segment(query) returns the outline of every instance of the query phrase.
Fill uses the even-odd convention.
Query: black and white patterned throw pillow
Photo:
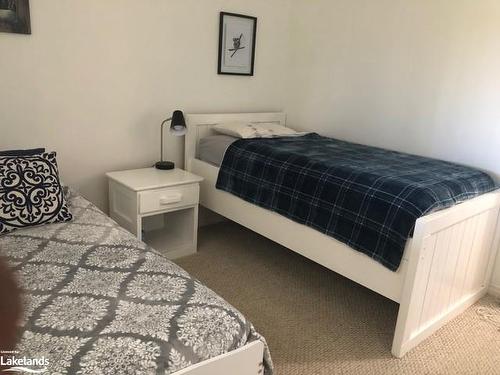
[[[14,157],[0,157],[0,235],[21,228],[43,224],[68,221],[72,219],[72,215],[69,210],[59,178],[55,151],[32,156]]]

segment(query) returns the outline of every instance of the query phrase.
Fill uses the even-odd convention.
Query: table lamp
[[[163,161],[163,134],[164,126],[167,122],[171,121],[170,130],[170,134],[177,136],[182,136],[186,134],[187,129],[184,117],[183,112],[179,110],[175,110],[170,118],[165,119],[161,124],[161,156],[160,161],[155,164],[155,168],[162,170],[167,170],[174,169],[175,165],[173,161]]]

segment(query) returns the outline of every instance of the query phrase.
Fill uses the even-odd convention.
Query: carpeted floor
[[[491,297],[486,297],[443,328],[402,359],[391,357],[390,349],[397,313],[397,304],[266,239],[236,224],[226,222],[202,228],[199,234],[199,253],[180,259],[176,262],[217,292],[247,316],[268,340],[277,375],[356,374],[500,374],[500,303]]]

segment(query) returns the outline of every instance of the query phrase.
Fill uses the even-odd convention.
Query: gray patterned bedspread
[[[20,330],[22,335],[18,348],[19,356],[35,358],[44,356],[49,361],[48,374],[171,374],[190,365],[235,349],[255,340],[264,340],[244,316],[215,293],[119,226],[88,201],[77,195],[70,199],[74,220],[69,223],[52,224],[17,231],[0,237],[0,253],[7,258],[25,292],[25,311]],[[272,364],[266,347],[264,366],[266,374],[272,374]]]

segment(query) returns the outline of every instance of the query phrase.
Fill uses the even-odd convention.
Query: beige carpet
[[[324,374],[500,374],[500,304],[491,297],[485,298],[439,331],[402,359],[391,357],[390,349],[397,313],[397,304],[330,271],[234,223],[222,223],[200,229],[199,237],[199,252],[195,255],[179,259],[179,264],[222,296],[247,316],[268,340],[277,375]]]

